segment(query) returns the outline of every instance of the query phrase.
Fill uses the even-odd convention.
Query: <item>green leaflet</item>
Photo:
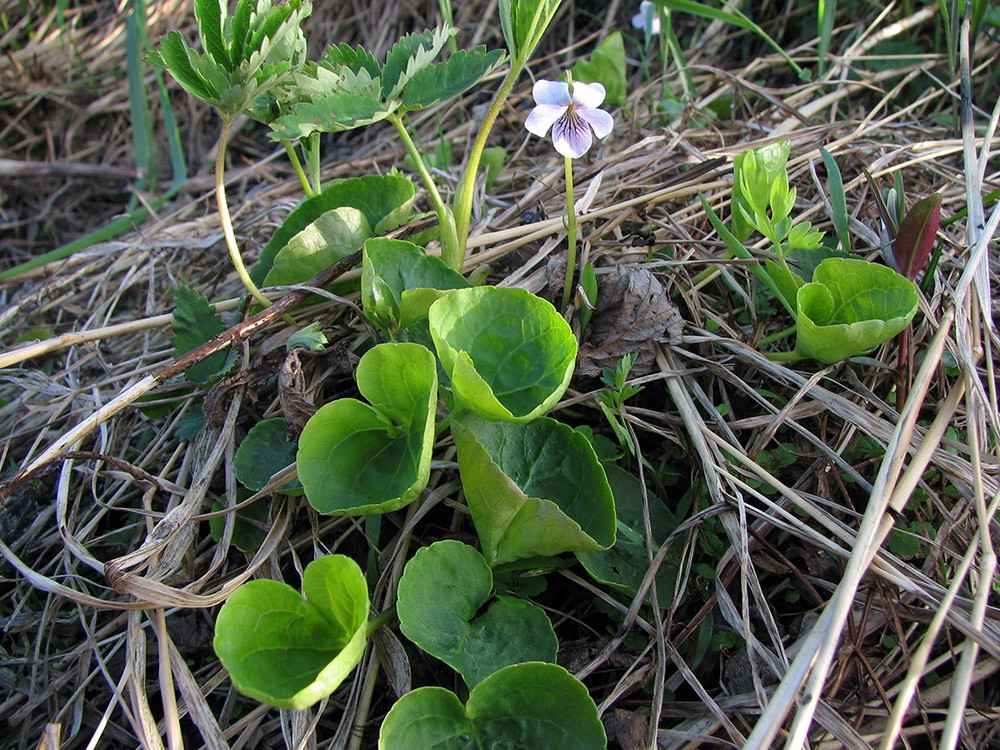
[[[464,706],[454,693],[440,687],[425,687],[412,691],[399,700],[384,718],[379,737],[379,750],[495,750],[499,748],[514,750],[547,750],[551,748],[582,750],[605,750],[607,739],[594,703],[585,686],[560,666],[546,663],[529,662],[504,667],[472,688]]]
[[[442,540],[420,549],[407,564],[398,587],[397,611],[402,632],[420,648],[457,669],[470,689],[502,667],[525,661],[555,662],[558,642],[548,617],[542,608],[513,597],[498,597],[481,615],[476,616],[493,593],[493,575],[484,557],[472,547],[454,540]]]
[[[453,422],[452,433],[457,447],[462,483],[484,555],[491,566],[529,557],[554,555],[569,551],[594,552],[606,549],[615,543],[615,512],[614,499],[603,468],[587,438],[553,419],[541,418],[526,424],[487,421],[471,415],[464,415]]]
[[[297,457],[299,477],[310,503],[318,512],[331,515],[381,513],[397,509],[414,500],[427,484],[434,436],[434,420],[437,401],[437,369],[432,353],[418,343],[379,344],[367,352],[359,363],[356,373],[359,389],[371,404],[349,398],[339,399],[320,408],[306,424],[301,435]]]
[[[331,694],[360,661],[364,651],[370,604],[366,582],[358,565],[345,555],[332,555],[314,560],[305,569],[302,584],[306,599],[288,584],[270,580],[257,580],[246,583],[236,590],[221,608],[216,624],[214,648],[236,687],[246,695],[276,707],[295,710],[304,708]]]
[[[919,296],[912,282],[887,267],[857,259],[829,258],[820,263],[813,275],[813,281],[799,288],[797,295],[798,316],[796,351],[824,363],[833,363],[867,351],[897,335],[911,322],[919,303]]]
[[[451,381],[455,396],[464,406],[487,418],[524,422],[533,420],[554,406],[568,386],[575,363],[577,343],[569,326],[550,303],[521,288],[478,287],[456,290],[430,305],[428,317],[432,337],[444,370]]]

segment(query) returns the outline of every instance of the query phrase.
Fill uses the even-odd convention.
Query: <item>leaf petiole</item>
[[[295,150],[294,144],[288,140],[281,140],[294,170],[302,186],[306,198],[312,198],[315,194],[311,186]]]
[[[236,240],[226,196],[224,175],[226,154],[229,135],[232,122],[232,118],[224,118],[217,152],[215,175],[215,185],[218,208],[223,231],[229,253],[237,273],[244,286],[254,300],[264,307],[268,307],[273,303],[259,289],[250,277],[242,258]]]

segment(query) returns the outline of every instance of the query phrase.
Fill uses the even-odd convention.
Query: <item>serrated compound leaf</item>
[[[565,391],[572,376],[577,350],[577,342],[568,324],[550,303],[521,288],[477,287],[456,290],[433,303],[428,314],[431,334],[444,369],[451,381],[455,396],[464,406],[489,419],[526,422],[533,420],[553,407]]]
[[[642,485],[636,476],[616,465],[605,465],[605,471],[614,496],[617,524],[617,537],[614,545],[609,549],[597,552],[579,552],[575,555],[590,575],[596,580],[614,587],[632,597],[641,585],[650,565],[646,542]],[[655,551],[677,527],[678,521],[660,498],[646,491],[652,537],[652,546]],[[662,608],[668,607],[673,597],[675,580],[680,561],[680,547],[676,546],[670,549],[657,571],[656,578],[657,603]]]
[[[475,616],[493,594],[493,575],[483,556],[472,547],[454,540],[444,540],[420,549],[407,564],[398,587],[397,611],[402,632],[421,649],[457,669],[470,689],[503,666],[528,661],[554,662],[559,643],[544,610],[528,602],[509,597],[495,599],[483,614]]]
[[[238,588],[221,608],[216,624],[214,648],[238,690],[251,697],[278,708],[301,710],[331,694],[359,663],[365,648],[369,606],[367,585],[358,564],[341,554],[314,559],[306,568],[303,579],[304,600],[295,589],[281,582],[269,580],[251,581]]]
[[[815,270],[812,282],[801,287],[797,294],[798,318],[796,352],[824,363],[833,363],[866,352],[896,336],[910,323],[918,307],[919,296],[912,282],[889,268],[858,259],[831,258],[823,261]]]
[[[326,212],[289,240],[288,244],[277,252],[273,266],[264,281],[264,286],[277,286],[298,284],[308,280],[337,261],[361,249],[365,241],[371,234],[371,229],[363,213],[356,208],[344,206]]]
[[[253,491],[259,491],[265,486],[273,475],[295,462],[296,445],[288,441],[287,436],[288,424],[284,418],[273,418],[260,421],[250,429],[237,450],[234,459],[234,467],[237,478],[243,486]],[[293,480],[276,491],[286,494],[301,494],[301,485],[298,480]]]
[[[345,67],[354,73],[365,71],[372,80],[378,80],[381,76],[381,67],[372,53],[360,46],[352,47],[348,44],[330,45],[322,59],[323,64],[333,70]]]
[[[449,290],[469,287],[469,282],[460,274],[449,267],[439,257],[427,255],[423,248],[408,241],[386,238],[372,238],[365,242],[361,285],[363,310],[375,325],[383,325],[379,318],[384,317],[386,305],[393,310],[395,325],[404,330],[420,318],[426,317],[430,305],[439,298],[440,294],[413,294],[418,290]]]
[[[259,261],[251,270],[251,276],[256,283],[261,284],[274,265],[275,256],[296,235],[329,211],[342,207],[353,207],[362,212],[373,234],[381,235],[407,222],[411,212],[415,193],[414,185],[410,179],[400,174],[370,175],[337,181],[330,184],[320,193],[303,201],[285,220],[269,241],[261,253]]]
[[[226,329],[221,317],[214,309],[205,297],[191,287],[181,285],[175,291],[175,308],[173,313],[172,326],[173,335],[171,339],[175,356],[180,356],[211,340]],[[189,381],[204,384],[214,377],[227,369],[232,360],[231,354],[220,350],[187,369],[184,375]]]
[[[584,685],[561,666],[538,662],[527,662],[503,668],[481,682],[471,690],[465,707],[452,692],[438,687],[425,687],[412,691],[397,702],[385,717],[379,736],[379,750],[498,750],[542,750],[571,748],[575,750],[605,750],[607,739],[594,702]]]
[[[277,118],[271,125],[272,129],[270,137],[275,140],[292,140],[318,133],[332,133],[345,131],[373,124],[387,118],[397,107],[365,94],[346,92],[336,92],[314,100],[292,105],[289,114]]]
[[[487,421],[471,415],[462,415],[452,425],[463,487],[484,555],[491,566],[529,557],[604,550],[615,544],[615,509],[613,495],[604,470],[587,438],[553,419],[540,418],[526,424]]]
[[[437,398],[437,370],[433,354],[423,346],[411,343],[379,344],[361,358],[356,372],[359,389],[371,404],[347,397],[322,406],[306,424],[300,437],[297,456],[298,474],[310,503],[318,512],[330,515],[380,513],[397,509],[414,500],[425,487],[429,477]]]
[[[415,72],[408,80],[401,92],[402,109],[407,111],[424,109],[463,93],[503,62],[504,54],[502,50],[487,51],[481,46],[470,51],[458,50],[445,61],[431,65]]]
[[[604,39],[591,54],[589,58],[579,60],[573,67],[573,80],[588,83],[600,82],[605,88],[606,92],[604,107],[615,108],[625,105],[627,93],[627,74],[624,42],[621,32],[615,31]]]
[[[454,30],[442,27],[405,35],[390,49],[381,73],[382,97],[386,102],[398,98],[399,92],[417,72],[429,66],[444,48],[449,38],[454,34]]]

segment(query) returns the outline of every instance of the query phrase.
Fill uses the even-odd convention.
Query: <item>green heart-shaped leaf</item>
[[[632,596],[638,591],[649,567],[643,512],[642,485],[636,476],[615,465],[604,465],[605,471],[614,496],[617,525],[617,537],[614,545],[607,550],[596,552],[577,552],[576,556],[590,575],[596,580],[612,586]],[[678,522],[668,510],[661,499],[647,492],[649,515],[654,551],[677,527]],[[673,597],[677,569],[680,562],[680,549],[676,546],[670,550],[657,571],[656,584],[659,607],[668,607]]]
[[[607,549],[615,543],[615,509],[613,495],[604,471],[589,441],[582,435],[554,420],[543,417],[527,424],[492,422],[464,414],[452,424],[463,486],[485,557],[492,566],[531,556],[554,555],[569,551],[589,552]]]
[[[256,284],[261,284],[273,266],[277,255],[293,238],[326,213],[341,207],[355,208],[362,212],[372,234],[383,234],[403,224],[411,213],[415,187],[410,179],[398,174],[370,175],[342,180],[330,184],[320,193],[302,202],[285,220],[280,228],[274,233],[262,252],[259,261],[250,272]]]
[[[824,363],[834,363],[867,351],[897,335],[911,322],[919,303],[919,296],[912,282],[887,267],[856,259],[830,258],[821,262],[814,272],[812,282],[800,287],[797,294],[797,352]]]
[[[440,687],[423,687],[408,693],[395,704],[384,719],[379,736],[379,750],[540,750],[604,750],[607,740],[596,707],[585,686],[561,666],[538,662],[528,662],[504,667],[472,688],[465,706],[452,692]]]
[[[457,399],[466,407],[489,419],[528,422],[543,414],[556,404],[569,384],[575,363],[577,343],[568,324],[549,303],[522,288],[477,287],[457,290],[431,304],[428,315],[431,334],[444,370],[450,379]]]
[[[237,450],[234,460],[234,467],[237,478],[248,489],[258,491],[264,487],[275,473],[287,467],[295,461],[296,445],[287,439],[287,421],[283,418],[274,418],[259,422],[250,429]],[[301,485],[297,479],[281,487],[278,492],[289,494],[301,494]]]
[[[356,373],[359,389],[371,405],[349,397],[322,406],[306,424],[301,435],[297,457],[298,473],[310,503],[318,512],[330,515],[380,513],[397,509],[411,502],[426,486],[429,476],[437,399],[437,370],[433,354],[421,345],[409,343],[380,344],[362,355]]]
[[[255,580],[242,585],[229,598],[220,610],[213,645],[235,686],[246,695],[276,707],[296,710],[304,708],[331,694],[359,662],[364,652],[370,602],[366,581],[357,563],[342,554],[315,559],[304,569],[303,584],[306,599],[286,583],[270,580]]]
[[[469,282],[460,274],[449,267],[439,257],[427,255],[423,248],[408,241],[384,238],[372,238],[365,243],[361,286],[363,307],[369,318],[378,325],[382,325],[377,311],[387,304],[399,313],[396,322],[399,328],[405,329],[418,319],[426,316],[430,305],[441,295],[425,290],[449,290],[469,287]],[[388,293],[393,300],[375,299]]]
[[[308,280],[338,260],[360,249],[371,234],[371,229],[363,213],[354,207],[342,206],[326,212],[289,240],[287,245],[278,252],[274,260],[274,264],[264,281],[264,286],[276,286],[297,284]]]
[[[525,661],[554,662],[559,643],[544,610],[530,603],[511,597],[498,597],[480,617],[475,615],[493,593],[493,576],[489,566],[481,554],[472,547],[454,540],[443,540],[420,549],[407,564],[398,587],[397,611],[402,632],[424,651],[440,659],[458,671],[470,689],[502,667]]]

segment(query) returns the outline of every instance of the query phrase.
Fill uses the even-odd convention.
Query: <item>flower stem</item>
[[[304,171],[293,144],[287,140],[282,140],[284,147],[295,172],[302,186],[304,192],[307,198],[311,198],[315,194]]]
[[[399,115],[393,114],[388,118],[396,128],[416,167],[435,206],[440,226],[441,236],[442,259],[454,270],[461,272],[464,256],[464,248],[460,249],[456,233],[454,216],[451,210],[443,201],[435,183],[418,149],[406,129],[403,120]]]
[[[264,307],[269,307],[273,303],[262,293],[250,277],[239,250],[233,229],[226,196],[224,179],[225,157],[232,120],[224,117],[217,156],[215,174],[215,185],[218,208],[224,235],[229,252],[236,271],[244,286],[254,300]]]
[[[565,173],[567,208],[567,224],[568,253],[564,287],[560,308],[560,313],[564,313],[569,303],[572,293],[576,262],[577,220],[575,210],[573,180],[572,161],[571,157],[565,157]]]
[[[454,203],[454,220],[457,232],[457,245],[463,259],[468,237],[476,177],[488,137],[503,105],[524,67],[524,63],[515,61],[496,94],[483,120],[471,150],[464,173],[456,188]]]

